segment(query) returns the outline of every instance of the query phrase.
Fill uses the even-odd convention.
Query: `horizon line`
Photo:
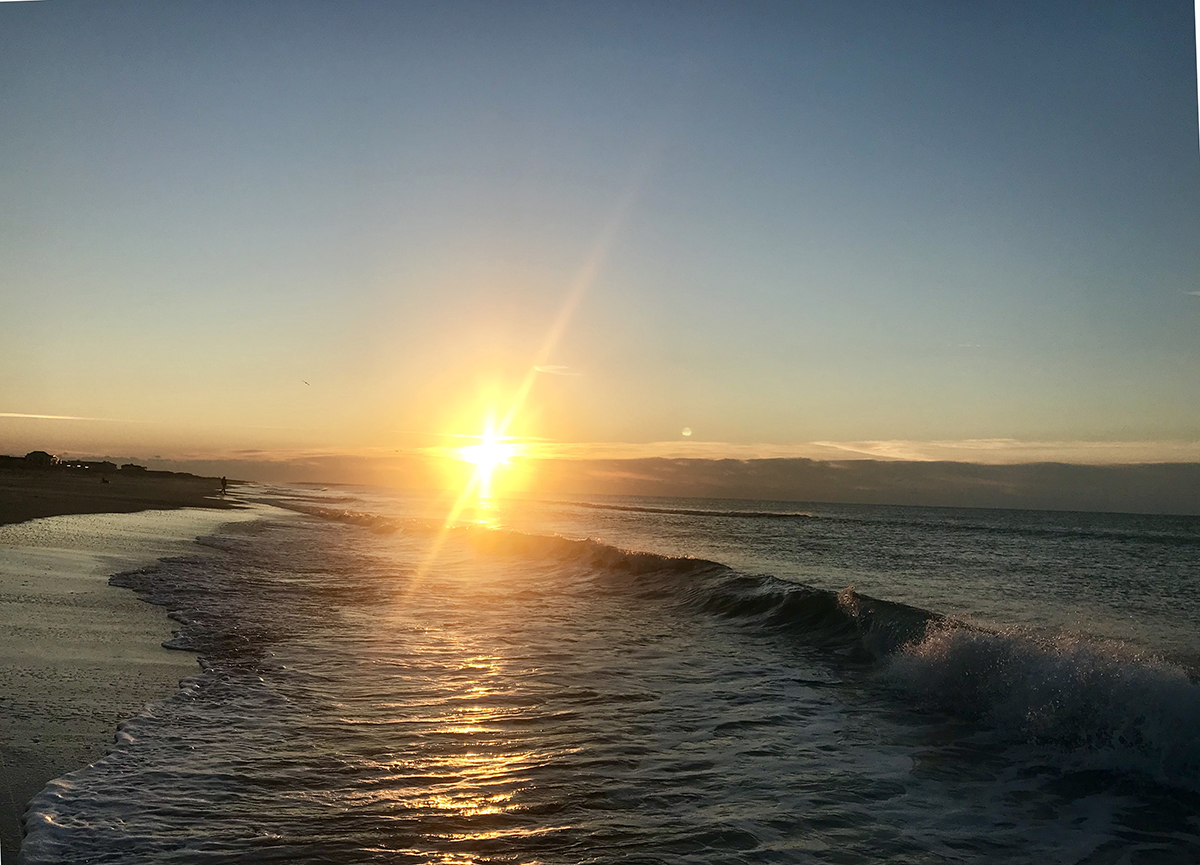
[[[1025,440],[1002,438],[950,440],[903,440],[817,441],[787,444],[696,441],[624,442],[556,442],[526,440],[524,452],[515,458],[532,461],[623,461],[653,459],[739,460],[805,459],[822,462],[872,461],[889,462],[950,462],[989,465],[1052,463],[1087,465],[1185,464],[1200,463],[1200,440],[1097,441],[1093,440]],[[278,448],[210,449],[119,445],[109,450],[154,452],[155,456],[142,458],[160,462],[237,462],[258,463],[325,462],[337,460],[379,462],[455,458],[455,448],[438,447]],[[77,458],[112,456],[97,449],[70,448],[56,448]]]

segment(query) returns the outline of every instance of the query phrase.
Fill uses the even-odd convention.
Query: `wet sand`
[[[133,593],[107,585],[111,574],[152,563],[164,556],[195,552],[194,538],[232,519],[249,518],[252,512],[223,510],[239,503],[204,498],[219,490],[219,481],[163,478],[115,478],[101,486],[95,479],[36,473],[0,472],[0,523],[0,561],[0,847],[4,864],[15,861],[21,838],[20,819],[30,798],[49,781],[102,757],[112,743],[118,722],[140,712],[146,703],[170,697],[181,679],[199,672],[194,655],[161,648],[173,631],[165,610],[141,602]],[[54,508],[69,515],[47,516]]]

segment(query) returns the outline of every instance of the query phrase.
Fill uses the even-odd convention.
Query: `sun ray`
[[[477,444],[459,449],[459,457],[476,465],[476,470],[455,503],[415,575],[414,586],[422,580],[436,560],[450,532],[473,497],[478,502],[491,500],[491,478],[496,467],[507,463],[517,452],[515,438],[507,435],[508,430],[523,407],[539,373],[538,367],[546,365],[584,297],[594,284],[603,263],[640,190],[642,178],[636,178],[625,190],[618,200],[610,218],[604,226],[577,274],[568,287],[562,304],[499,426],[490,417]],[[644,176],[652,163],[648,160],[639,173]]]

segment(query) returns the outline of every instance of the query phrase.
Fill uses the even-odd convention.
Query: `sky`
[[[989,461],[1200,461],[1200,179],[1193,5],[1189,2],[655,2],[565,3],[219,2],[181,3],[0,2],[0,449],[196,458],[227,456],[404,454],[450,444],[518,406],[506,431],[572,456],[861,456]]]

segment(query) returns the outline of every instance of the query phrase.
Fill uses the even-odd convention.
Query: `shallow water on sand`
[[[489,515],[510,529],[466,528],[445,534],[410,517],[429,515],[430,503],[346,489],[269,494],[308,512],[234,526],[204,540],[202,551],[115,579],[171,609],[181,629],[174,645],[200,653],[206,668],[176,695],[122,727],[119,747],[104,760],[50,785],[33,803],[24,857],[32,862],[1119,862],[1200,861],[1200,691],[1185,667],[1153,657],[1151,649],[1184,657],[1195,651],[1173,611],[1194,609],[1196,522],[1024,517],[850,508],[829,516],[759,502],[755,515],[728,516],[729,503],[592,501],[604,508],[524,503]],[[1125,548],[1142,581],[1175,581],[1171,602],[1143,589],[1140,609],[1171,611],[1164,625],[1123,625],[1112,550]],[[1078,613],[1047,613],[1045,604],[1079,596]],[[551,537],[597,537],[647,553],[628,554],[608,544]],[[966,610],[977,618],[967,625],[935,615]],[[1084,555],[1091,555],[1096,589],[1087,594]],[[1099,625],[1091,635],[1069,630],[1073,618]],[[1133,548],[1174,550],[1150,561]]]
[[[147,606],[133,593],[107,585],[111,573],[195,549],[195,537],[247,513],[186,509],[135,513],[56,516],[0,526],[0,720],[0,845],[5,863],[14,861],[21,841],[20,818],[26,802],[51,779],[100,757],[108,750],[116,724],[151,701],[162,699],[174,690],[180,678],[196,672],[195,658],[162,649],[160,643],[172,633],[164,610]]]

